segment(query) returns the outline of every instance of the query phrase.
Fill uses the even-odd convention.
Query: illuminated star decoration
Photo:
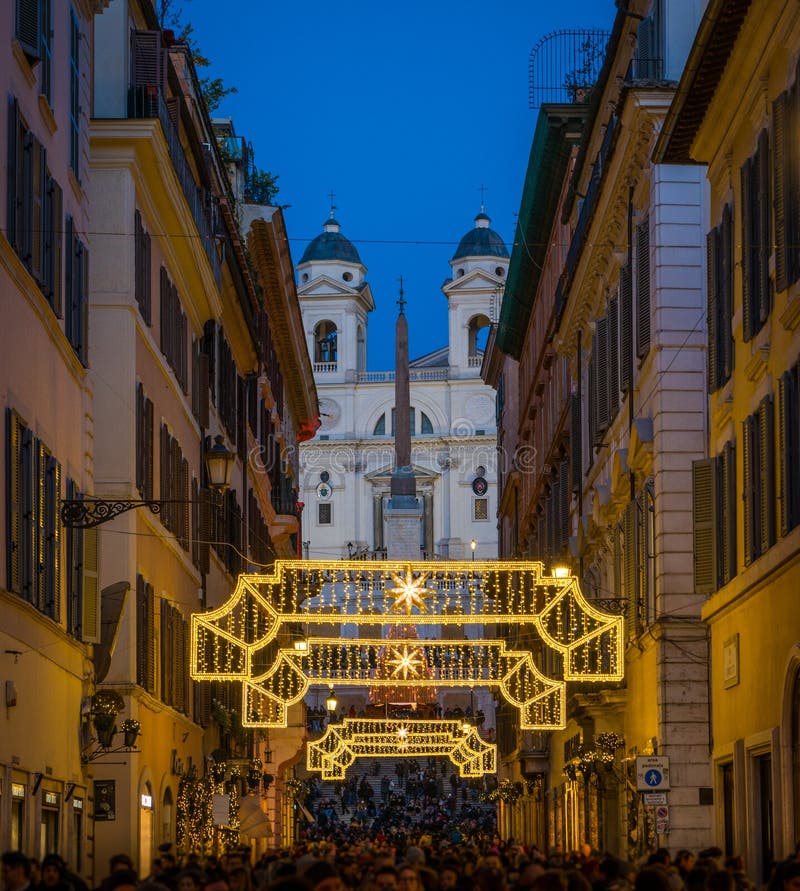
[[[407,750],[409,745],[408,736],[408,727],[402,726],[397,729],[397,746],[398,750],[403,751]]]
[[[409,649],[408,645],[403,645],[402,650],[398,647],[391,650],[391,658],[387,660],[388,665],[393,668],[392,677],[398,677],[402,673],[403,680],[407,680],[409,677],[416,678],[420,676],[423,663],[422,657],[418,648]]]
[[[411,570],[407,569],[405,578],[395,573],[390,574],[397,587],[387,589],[387,593],[394,597],[392,608],[396,610],[404,608],[409,615],[415,605],[422,612],[428,612],[425,599],[433,595],[433,591],[425,586],[429,573],[422,574],[415,579]]]

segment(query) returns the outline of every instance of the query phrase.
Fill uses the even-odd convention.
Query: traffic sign
[[[666,792],[662,793],[656,792],[655,793],[649,792],[645,792],[643,796],[645,805],[652,806],[662,806],[667,804],[667,796]]]
[[[638,756],[636,760],[637,782],[637,791],[661,791],[670,789],[669,770],[669,758],[665,756]]]

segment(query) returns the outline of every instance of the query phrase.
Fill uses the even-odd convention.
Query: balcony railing
[[[159,118],[173,166],[196,226],[217,284],[221,284],[221,264],[217,249],[210,205],[214,198],[205,194],[196,184],[177,131],[163,97],[156,86],[131,86],[128,93],[128,119]]]
[[[433,381],[446,380],[449,375],[449,368],[431,368],[427,369],[410,369],[409,376],[411,381]],[[395,371],[365,371],[367,372],[357,372],[356,379],[358,383],[374,383],[393,382],[395,379]]]
[[[315,362],[313,368],[314,373],[334,373],[337,371],[338,363],[334,361],[335,362]]]
[[[468,356],[468,367],[473,368],[480,368],[482,364],[483,359],[483,355]]]

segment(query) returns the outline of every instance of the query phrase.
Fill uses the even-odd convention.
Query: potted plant
[[[115,723],[116,717],[125,706],[121,696],[114,691],[100,690],[93,694],[91,712],[98,742],[102,748],[111,748],[117,729]]]
[[[137,739],[140,733],[141,727],[139,720],[129,718],[122,721],[121,729],[124,735],[124,746],[131,749],[135,747]]]

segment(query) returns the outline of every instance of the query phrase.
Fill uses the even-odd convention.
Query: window
[[[373,431],[373,436],[384,436],[386,433],[386,416],[384,412],[378,420],[375,425]]]
[[[314,362],[326,364],[331,363],[336,363],[338,359],[337,328],[335,324],[331,321],[323,320],[318,323],[314,330]]]
[[[590,438],[593,446],[598,447],[602,445],[605,433],[613,422],[618,412],[620,403],[619,342],[619,301],[616,295],[609,302],[606,316],[597,319],[595,331],[592,340],[592,350],[589,362],[589,404]]]
[[[800,222],[795,211],[800,204],[800,173],[796,151],[796,134],[800,125],[800,85],[796,79],[792,87],[779,96],[773,104],[773,125],[772,158],[774,197],[775,281],[775,288],[781,292],[800,278]]]
[[[137,684],[151,693],[155,693],[155,603],[153,586],[145,581],[141,575],[137,575],[136,588],[136,660]]]
[[[52,62],[53,42],[52,19],[52,0],[39,0],[40,26],[40,54],[41,58],[40,73],[40,92],[47,100],[52,107]]]
[[[88,251],[84,243],[76,234],[72,217],[66,218],[66,272],[65,307],[64,318],[66,335],[76,354],[84,365],[88,364]]]
[[[473,520],[478,521],[489,520],[488,502],[488,498],[473,498]]]
[[[28,128],[20,114],[17,100],[12,97],[9,102],[8,141],[9,172],[7,198],[7,236],[10,243],[58,316],[61,312],[62,266],[62,190],[49,172],[45,148]]]
[[[731,208],[728,204],[724,209],[721,223],[706,235],[708,300],[707,309],[708,344],[708,391],[714,392],[724,385],[731,377],[734,355],[732,329],[733,305],[733,232]]]
[[[145,395],[143,386],[140,382],[137,386],[136,401],[136,484],[140,497],[145,500],[153,500],[154,482],[154,465],[153,450],[154,434],[153,403]]]
[[[76,178],[80,179],[79,159],[80,147],[80,71],[79,60],[81,35],[79,22],[75,10],[70,9],[70,56],[69,60],[70,72],[70,165]]]
[[[218,349],[217,353],[218,367],[217,393],[216,404],[220,417],[231,443],[235,446],[237,439],[237,418],[239,377],[232,351],[221,327],[218,327]]]
[[[779,381],[778,430],[779,467],[780,529],[781,535],[785,535],[800,523],[800,361],[783,374]]]
[[[187,319],[182,307],[176,286],[171,281],[166,269],[162,265],[160,277],[160,333],[162,353],[173,371],[183,392],[188,393],[188,362]]]
[[[188,460],[184,458],[179,443],[169,432],[167,426],[162,424],[160,438],[160,500],[173,503],[166,503],[159,514],[164,526],[175,535],[183,550],[189,550],[189,477]]]
[[[693,462],[694,585],[696,593],[712,593],[732,580],[737,570],[736,526],[737,497],[735,443],[728,442],[717,457]]]
[[[433,429],[433,425],[429,417],[423,412],[421,412],[421,426],[420,433],[423,435],[432,435],[434,431]]]
[[[743,421],[743,441],[744,562],[747,566],[768,550],[775,542],[775,487],[774,464],[774,421],[772,396],[767,396],[761,402],[757,411]]]
[[[177,607],[172,606],[167,599],[161,598],[161,633],[160,637],[161,653],[161,700],[181,713],[188,714],[189,706],[189,675],[188,624]]]
[[[33,64],[40,60],[41,49],[40,37],[41,27],[41,8],[38,0],[16,0],[15,36],[29,62]]]
[[[7,419],[7,475],[8,485],[7,518],[7,587],[56,622],[60,620],[61,577],[61,555],[59,505],[61,494],[61,467],[42,442],[36,438],[16,413],[9,409]]]
[[[325,502],[321,503],[318,503],[318,525],[332,525],[332,504],[329,502]]]
[[[768,132],[762,129],[756,151],[741,168],[741,195],[742,285],[743,337],[745,341],[752,339],[761,329],[769,316],[772,304],[772,284],[769,272],[769,262],[771,251],[771,206]]]
[[[627,392],[633,387],[633,308],[632,275],[630,265],[625,265],[620,270],[619,293],[619,343],[620,365],[620,390]]]
[[[83,641],[96,643],[100,641],[100,607],[99,574],[98,528],[82,529],[68,526],[65,531],[66,628],[69,634]],[[82,496],[75,482],[67,479],[66,496],[68,500],[79,500]]]
[[[134,281],[135,297],[143,319],[149,327],[151,323],[151,250],[150,237],[144,228],[140,212],[136,209],[135,216],[134,234],[135,256],[135,272]]]

